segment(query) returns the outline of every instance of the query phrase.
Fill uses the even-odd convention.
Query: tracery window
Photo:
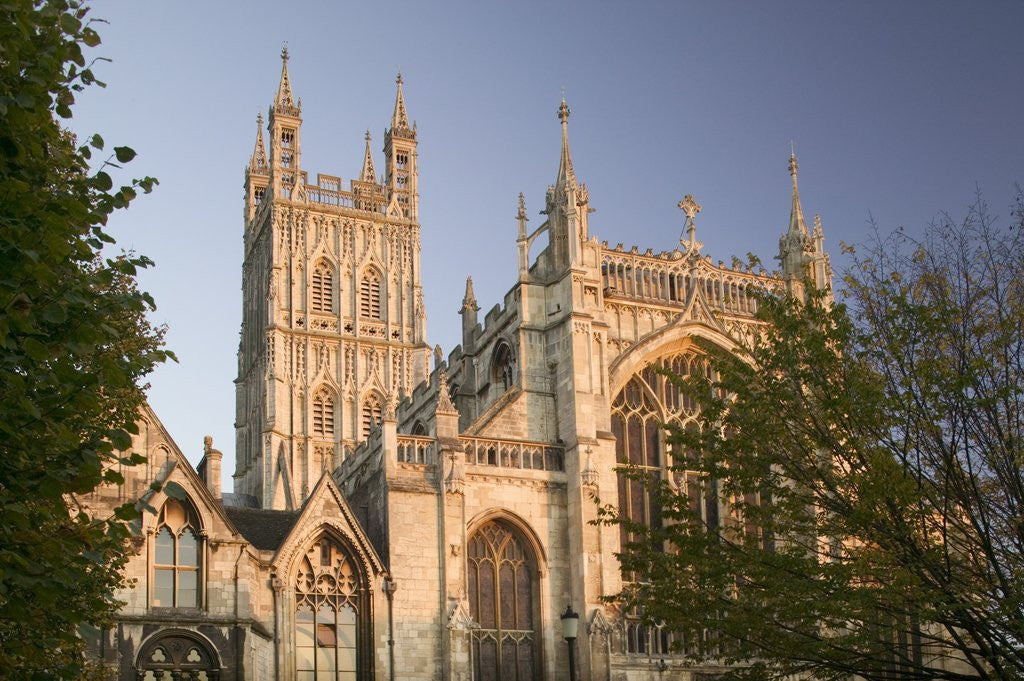
[[[688,430],[697,428],[698,405],[693,398],[684,394],[675,383],[649,366],[633,376],[613,399],[611,424],[616,440],[617,461],[630,463],[654,479],[665,475],[671,458],[681,463],[693,456],[692,452],[666,452],[664,424],[673,424]],[[670,483],[678,490],[686,493],[691,509],[698,512],[709,527],[719,527],[720,521],[718,483],[684,466],[680,471],[674,471]],[[632,479],[623,472],[618,472],[619,510],[622,516],[655,529],[661,526],[660,510],[651,491],[642,479]],[[681,377],[710,370],[705,358],[691,350],[662,358],[654,364]],[[652,649],[661,650],[653,638],[653,629],[636,621],[631,623],[635,632],[627,637],[626,645],[628,653],[645,653]],[[623,546],[634,538],[620,525],[620,540]],[[658,630],[659,641],[670,633]]]
[[[327,438],[333,438],[335,431],[335,401],[333,393],[327,388],[323,387],[315,395],[313,401],[313,434],[316,437]]]
[[[361,415],[361,434],[363,440],[367,439],[375,426],[381,422],[382,418],[382,404],[379,396],[375,393],[371,392],[366,398],[362,406]]]
[[[381,280],[379,272],[370,266],[364,273],[360,283],[360,315],[367,318],[376,319],[382,319]]]
[[[362,597],[362,580],[356,563],[343,546],[325,535],[312,544],[300,561],[294,584],[296,609],[294,614],[296,681],[355,681],[363,670],[364,662],[359,651],[363,637],[359,631],[369,620]]]
[[[320,261],[314,269],[311,278],[310,301],[310,310],[317,312],[332,312],[334,307],[334,300],[333,291],[334,287],[333,270],[326,261]]]
[[[539,636],[536,628],[537,576],[536,559],[526,542],[508,525],[500,521],[489,521],[474,533],[468,544],[468,591],[471,618],[480,626],[472,631],[473,681],[534,681],[540,678],[539,657]]]
[[[152,592],[152,607],[197,608],[200,604],[200,567],[201,547],[200,526],[197,515],[191,505],[174,499],[168,499],[160,510],[155,535]]]
[[[492,379],[496,385],[501,386],[501,389],[506,391],[514,385],[514,359],[510,345],[506,342],[501,342],[495,350],[494,357],[492,364]]]

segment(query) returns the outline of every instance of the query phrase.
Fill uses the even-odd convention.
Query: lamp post
[[[576,681],[575,664],[575,643],[578,631],[579,615],[571,609],[571,605],[567,604],[566,610],[561,616],[563,635],[568,644],[569,660],[569,681]]]

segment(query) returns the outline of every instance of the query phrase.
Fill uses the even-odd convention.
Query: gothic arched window
[[[382,418],[382,401],[376,393],[372,392],[366,398],[363,403],[361,413],[361,435],[363,440],[367,439],[375,426],[381,422]]]
[[[472,631],[473,681],[534,681],[540,678],[539,653],[540,642],[537,627],[537,563],[529,544],[505,522],[490,520],[476,531],[468,542],[468,593],[471,617],[480,627]]]
[[[160,510],[155,534],[152,590],[152,607],[198,608],[200,604],[200,580],[201,538],[198,517],[190,504],[169,498]]]
[[[313,401],[313,437],[329,438],[333,438],[335,430],[335,401],[333,393],[327,388],[323,386],[315,395]]]
[[[507,342],[501,341],[495,351],[492,363],[492,381],[506,391],[514,385],[514,359],[510,345]]]
[[[360,284],[360,316],[373,319],[382,319],[382,309],[381,278],[379,272],[375,269],[369,266],[363,274]]]
[[[310,310],[317,312],[333,312],[334,303],[334,280],[332,266],[322,259],[314,268],[311,278],[310,301]]]
[[[655,370],[653,366],[648,366],[632,376],[612,401],[611,425],[616,441],[616,457],[619,462],[632,464],[635,469],[655,479],[660,479],[670,462],[666,449],[664,424],[670,423],[687,430],[697,428],[698,405],[692,396],[685,395],[674,382]],[[670,452],[675,463],[683,464],[681,468],[673,471],[671,484],[686,495],[692,510],[698,512],[708,527],[716,527],[720,524],[718,482],[686,468],[685,463],[692,452]],[[655,528],[661,527],[660,511],[650,488],[645,482],[621,471],[617,473],[618,482],[619,512],[622,517]],[[627,616],[626,650],[633,655],[655,651],[669,655],[665,635]],[[691,350],[659,359],[653,364],[681,377],[710,370],[705,358]],[[623,546],[635,538],[620,525],[620,541]]]
[[[294,622],[296,673],[296,681],[352,681],[366,675],[364,668],[367,663],[360,651],[365,644],[366,637],[363,631],[369,622],[368,603],[363,600],[363,582],[356,562],[341,544],[323,535],[318,541],[314,542],[301,558],[294,582],[295,607]]]

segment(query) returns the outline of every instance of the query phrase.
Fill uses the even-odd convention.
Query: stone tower
[[[294,509],[300,505],[325,470],[333,470],[399,400],[426,378],[429,360],[421,286],[420,231],[417,213],[417,146],[415,125],[410,125],[399,75],[393,117],[385,135],[385,175],[376,178],[368,132],[361,172],[346,192],[339,177],[318,173],[313,183],[301,164],[301,100],[295,100],[288,74],[288,50],[283,50],[280,83],[268,118],[269,149],[265,148],[262,117],[258,117],[257,143],[245,172],[243,306],[236,386],[236,466],[234,492],[255,498],[264,509]]]

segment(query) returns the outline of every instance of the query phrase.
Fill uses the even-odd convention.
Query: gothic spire
[[[472,312],[479,310],[473,289],[472,278],[470,275],[466,281],[466,285],[462,308],[463,312],[467,311]]]
[[[798,189],[798,165],[795,153],[791,147],[791,153],[789,161],[789,169],[792,179],[792,203],[789,230],[790,234],[808,235],[808,232],[803,215]]]
[[[370,144],[371,139],[371,135],[368,129],[365,134],[365,147],[364,160],[360,177],[360,181],[374,183],[376,179]]]
[[[561,122],[562,132],[562,144],[560,162],[557,176],[555,186],[558,187],[568,185],[575,188],[576,181],[569,148],[568,133],[568,122],[570,111],[563,96],[558,112],[558,116]]]
[[[266,154],[263,133],[263,120],[262,115],[260,112],[257,117],[257,137],[253,152],[250,160],[249,169],[250,173],[259,173],[266,174],[268,171],[268,162]]]
[[[397,89],[395,105],[391,125],[392,132],[405,131],[410,131],[410,126],[402,89],[403,80],[400,70],[396,78]]]
[[[281,50],[282,66],[281,75],[279,85],[274,104],[274,110],[284,113],[294,115],[298,112],[293,96],[288,70],[288,64],[289,56],[287,44]]]

